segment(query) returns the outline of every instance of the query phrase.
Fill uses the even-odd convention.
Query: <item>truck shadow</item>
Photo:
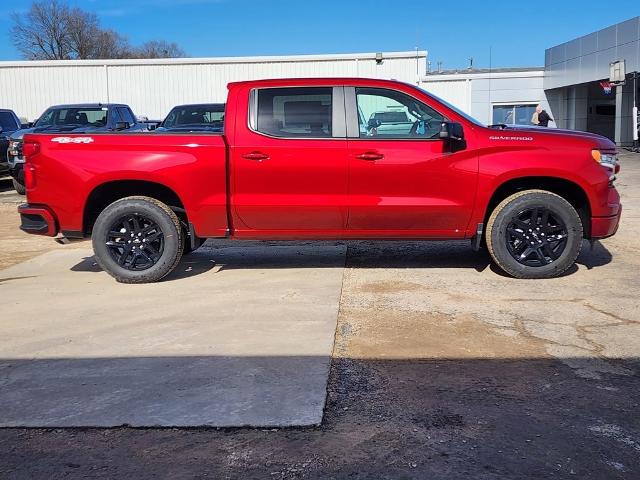
[[[470,247],[468,241],[367,241],[327,242],[217,241],[209,240],[197,251],[183,257],[176,270],[162,281],[178,280],[204,274],[215,268],[217,272],[239,269],[337,268],[345,266],[352,268],[417,268],[421,269],[440,268],[472,269],[481,273],[489,267],[494,274],[507,277],[492,261],[485,249],[475,253]],[[591,249],[586,241],[576,262],[563,276],[570,275],[578,271],[578,264],[590,270],[612,262],[612,255],[606,247],[597,241]],[[94,257],[87,257],[70,269],[76,272],[102,272]]]
[[[172,273],[166,277],[163,281],[176,280],[187,278],[194,276],[200,275],[209,271],[216,266],[215,260],[194,255],[184,256],[180,263]],[[69,269],[74,272],[89,272],[98,273],[103,271],[97,263],[94,256],[84,258],[78,263]]]
[[[0,192],[6,192],[14,190],[12,182],[11,177],[0,174]]]

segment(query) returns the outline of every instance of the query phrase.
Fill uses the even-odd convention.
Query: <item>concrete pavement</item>
[[[345,251],[344,246],[297,246],[246,246],[211,249],[185,257],[178,271],[161,283],[144,285],[120,285],[96,266],[90,250],[56,250],[0,272],[0,289],[4,300],[0,342],[0,426],[8,426],[243,426],[279,426],[320,424],[340,297]]]

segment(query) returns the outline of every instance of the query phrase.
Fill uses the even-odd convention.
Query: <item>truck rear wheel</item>
[[[493,211],[487,224],[486,241],[489,252],[495,262],[500,268],[513,277],[530,279],[555,277],[560,275],[573,265],[581,249],[583,234],[583,227],[580,217],[572,205],[559,195],[543,190],[526,190],[512,195],[501,202]]]
[[[144,283],[158,281],[175,269],[181,258],[183,251],[183,233],[179,219],[167,205],[150,197],[137,196],[123,198],[111,204],[102,211],[95,222],[92,234],[92,242],[97,264],[119,282],[126,283]]]

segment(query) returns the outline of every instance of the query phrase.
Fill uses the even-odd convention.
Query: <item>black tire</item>
[[[184,242],[180,221],[176,215],[167,205],[153,198],[141,196],[133,196],[118,200],[107,207],[100,213],[93,227],[92,242],[96,260],[100,267],[121,283],[146,283],[158,281],[174,270],[182,257]]]
[[[486,242],[489,253],[497,265],[508,274],[516,278],[529,279],[558,277],[573,265],[581,249],[583,236],[583,226],[579,214],[569,202],[560,196],[544,190],[526,190],[512,195],[501,202],[493,211],[487,223]]]
[[[21,195],[25,195],[26,193],[26,188],[24,184],[20,183],[17,179],[13,178],[12,177],[13,188],[15,189],[17,193]]]

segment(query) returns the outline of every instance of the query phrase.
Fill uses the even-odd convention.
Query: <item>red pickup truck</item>
[[[621,213],[620,199],[613,184],[618,168],[615,145],[604,137],[582,132],[530,127],[484,126],[447,103],[413,85],[390,81],[356,78],[254,80],[229,84],[223,133],[103,134],[33,134],[25,136],[25,178],[28,203],[20,206],[23,231],[57,237],[60,242],[91,236],[98,264],[120,282],[139,283],[159,280],[175,268],[184,252],[198,247],[204,238],[267,239],[422,239],[426,240],[471,239],[474,249],[485,244],[497,265],[516,278],[540,278],[558,276],[574,263],[584,239],[601,239],[616,233]]]

